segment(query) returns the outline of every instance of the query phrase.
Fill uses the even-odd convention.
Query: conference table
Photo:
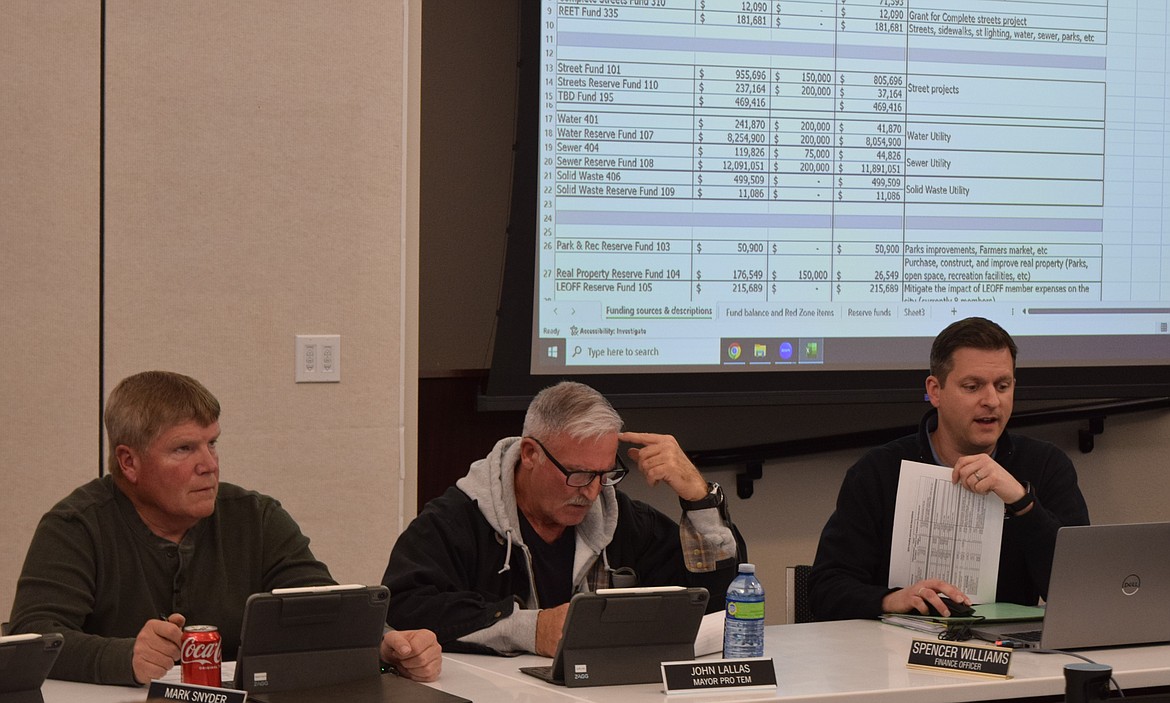
[[[548,665],[549,659],[530,655],[509,657],[445,653],[442,677],[431,687],[482,703],[556,703],[563,702],[626,703],[680,701],[686,703],[717,703],[779,701],[787,703],[805,702],[926,703],[1041,698],[1064,695],[1064,665],[1082,661],[1066,654],[1045,654],[1020,650],[1013,653],[1008,679],[910,669],[906,665],[913,638],[933,637],[876,621],[848,621],[770,626],[766,630],[765,655],[774,660],[778,684],[775,689],[747,691],[728,690],[665,695],[661,683],[569,689],[549,684],[518,671],[519,666]],[[1080,651],[1076,653],[1113,668],[1114,678],[1124,690],[1170,688],[1170,644]],[[146,697],[145,689],[46,681],[42,691],[46,703],[142,703]]]

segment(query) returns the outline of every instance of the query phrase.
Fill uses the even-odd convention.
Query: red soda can
[[[202,625],[184,626],[181,647],[182,683],[218,687],[222,687],[221,672],[222,653],[221,648],[221,637],[216,626]]]

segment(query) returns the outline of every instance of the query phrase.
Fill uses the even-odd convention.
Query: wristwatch
[[[1024,486],[1026,491],[1025,495],[1021,499],[1009,504],[1005,504],[1005,512],[1006,516],[1011,517],[1017,516],[1020,512],[1026,509],[1035,502],[1035,497],[1030,482],[1025,482]]]
[[[698,510],[719,507],[724,503],[724,496],[721,488],[719,484],[714,482],[708,482],[708,494],[702,498],[696,501],[689,501],[679,497],[680,506],[685,510]]]

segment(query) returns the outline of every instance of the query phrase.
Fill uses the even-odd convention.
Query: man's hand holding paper
[[[939,593],[962,603],[994,602],[995,598],[1002,531],[1003,501],[991,490],[972,490],[971,483],[992,482],[998,473],[1007,474],[989,457],[983,455],[987,462],[974,462],[958,469],[904,460],[901,465],[896,502],[888,586],[900,589],[883,598],[883,607],[890,605],[886,612],[926,612],[927,601],[940,608]],[[957,471],[970,477],[956,482],[953,477]]]

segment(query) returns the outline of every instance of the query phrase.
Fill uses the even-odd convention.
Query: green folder
[[[1044,618],[1045,609],[1040,606],[1026,606],[1013,603],[1001,602],[995,602],[974,605],[975,615],[982,616],[984,622],[1003,622],[1040,620]]]

